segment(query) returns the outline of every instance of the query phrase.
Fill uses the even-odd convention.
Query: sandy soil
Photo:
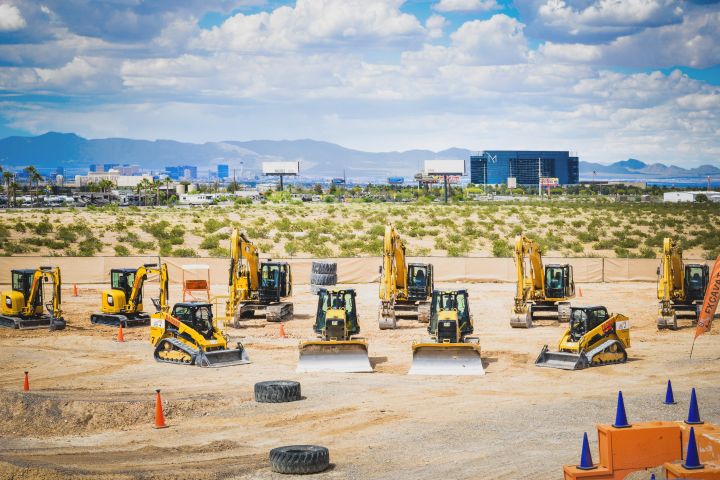
[[[412,341],[425,335],[422,325],[403,321],[401,329],[381,332],[376,325],[377,285],[353,285],[359,292],[362,332],[369,340],[374,374],[295,374],[298,342],[310,336],[315,297],[299,286],[295,298],[295,319],[284,326],[289,339],[278,338],[278,325],[251,319],[244,328],[228,331],[246,345],[253,364],[215,370],[154,363],[145,328],[125,330],[126,343],[116,343],[114,328],[90,326],[89,316],[99,301],[99,288],[81,287],[79,298],[66,294],[64,306],[69,327],[63,332],[1,330],[0,353],[5,367],[0,374],[0,478],[27,479],[91,478],[114,479],[263,479],[288,478],[271,472],[266,457],[272,447],[300,443],[320,444],[329,447],[333,468],[315,478],[385,479],[562,478],[561,464],[578,462],[582,433],[587,430],[595,447],[594,424],[613,422],[617,391],[622,388],[630,421],[679,420],[686,416],[690,389],[697,386],[703,420],[720,423],[720,327],[698,340],[692,360],[688,358],[693,330],[655,331],[655,284],[581,284],[583,295],[575,303],[600,304],[629,316],[633,322],[629,363],[574,372],[537,368],[532,365],[543,344],[555,345],[563,328],[553,323],[530,330],[513,330],[508,326],[512,284],[470,284],[476,331],[480,336],[487,376],[478,378],[408,376]],[[272,379],[300,380],[305,400],[286,404],[258,404],[253,401],[253,383]],[[153,430],[154,388],[161,388],[170,429]],[[673,379],[678,406],[662,405],[666,379]],[[21,392],[23,370],[31,370],[31,393]]]

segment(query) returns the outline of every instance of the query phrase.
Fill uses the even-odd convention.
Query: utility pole
[[[539,157],[538,160],[538,179],[539,197],[542,198],[542,176],[541,161],[541,157]]]

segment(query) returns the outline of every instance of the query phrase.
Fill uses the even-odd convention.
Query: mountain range
[[[0,140],[0,165],[18,167],[33,165],[40,169],[58,167],[85,169],[91,164],[137,164],[146,169],[163,170],[165,166],[196,165],[201,170],[214,170],[217,164],[227,164],[236,171],[239,178],[260,174],[262,161],[300,161],[302,175],[314,177],[335,177],[344,175],[357,180],[378,179],[393,175],[410,177],[422,169],[422,160],[435,159],[469,159],[470,149],[454,148],[440,151],[418,150],[383,152],[368,152],[346,148],[333,143],[311,140],[266,140],[210,142],[198,144],[166,140],[151,141],[120,138],[86,139],[75,134],[51,132],[33,137],[12,136]],[[636,159],[628,159],[608,165],[580,161],[580,178],[591,178],[594,170],[598,178],[694,178],[720,175],[720,168],[710,165],[687,169],[677,166],[658,163],[648,164]]]

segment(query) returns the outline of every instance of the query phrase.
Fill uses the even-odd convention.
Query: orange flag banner
[[[716,260],[709,278],[708,284],[703,303],[696,327],[695,338],[710,330],[713,318],[717,309],[720,298],[720,255]]]

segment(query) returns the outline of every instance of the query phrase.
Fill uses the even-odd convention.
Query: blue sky
[[[584,160],[607,163],[629,157],[688,166],[719,162],[720,156],[720,3],[716,1],[630,0],[159,0],[147,1],[49,0],[41,2],[0,0],[0,136],[37,134],[52,131],[74,132],[89,138],[124,137],[198,142],[228,140],[313,138],[371,151],[460,147],[475,149],[566,149],[578,152]]]

